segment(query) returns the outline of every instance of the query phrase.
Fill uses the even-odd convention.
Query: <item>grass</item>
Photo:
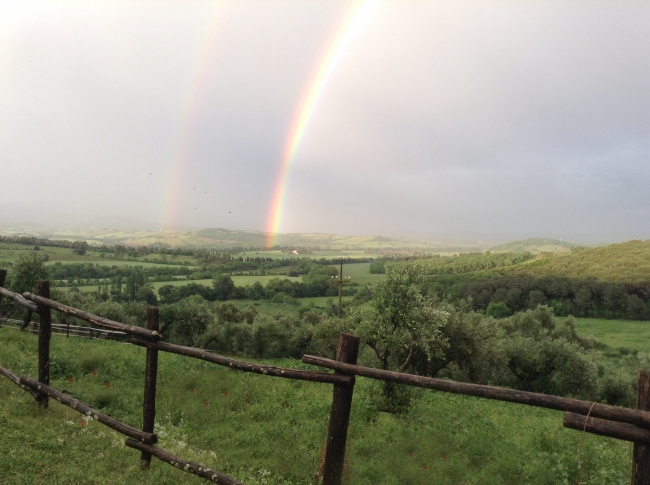
[[[628,349],[632,351],[638,351],[650,353],[650,321],[611,320],[588,318],[576,318],[576,327],[579,333],[583,336],[593,336],[600,342],[614,349]]]
[[[356,258],[376,258],[380,255],[369,253],[363,250],[316,250],[308,250],[304,252],[298,252],[298,254],[284,252],[277,250],[244,251],[236,254],[236,256],[255,258],[255,257],[276,259],[305,258],[318,259],[322,258],[329,259],[333,259],[341,257]]]
[[[385,276],[381,274],[369,274],[370,263],[353,263],[351,264],[344,264],[343,269],[343,273],[344,277],[350,277],[352,282],[357,283],[361,285],[365,285],[369,284],[373,285],[380,281]]]
[[[281,275],[262,275],[253,275],[249,276],[233,276],[232,279],[236,286],[243,286],[252,285],[256,282],[260,282],[262,285],[266,285],[271,279],[280,277],[282,279],[287,278],[293,281],[301,281],[301,277],[288,277]],[[182,286],[192,283],[199,284],[206,286],[211,287],[213,280],[209,279],[194,280],[178,279],[178,280],[159,282],[151,282],[151,284],[156,291],[161,287],[165,285]],[[84,286],[79,286],[78,289],[84,292],[92,292],[97,291],[97,285],[86,285]],[[61,287],[62,290],[69,290],[69,287]]]
[[[157,262],[151,262],[151,260],[160,261],[167,261],[170,263],[176,263],[180,262],[191,267],[196,267],[195,257],[183,256],[151,254],[132,260],[120,258],[115,258],[112,254],[106,253],[106,258],[101,258],[99,253],[95,251],[88,251],[85,255],[81,256],[75,253],[73,249],[47,246],[42,246],[38,254],[49,258],[45,265],[52,265],[58,262],[66,264],[92,263],[96,265],[111,266],[134,266],[151,267],[168,266],[179,267],[179,264],[168,264]],[[0,243],[0,260],[14,262],[21,255],[33,251],[33,246],[13,243]]]
[[[134,261],[124,260],[96,259],[92,259],[82,259],[68,260],[64,262],[60,261],[49,261],[44,264],[47,266],[51,266],[57,263],[68,264],[86,264],[91,263],[98,266],[106,266],[113,267],[111,266],[124,267],[135,267],[139,266],[143,268],[162,267],[171,267],[178,268],[181,266],[174,264],[154,263],[143,260]],[[190,264],[189,263],[188,268],[195,268],[197,267]]]
[[[562,428],[562,413],[523,406],[415,389],[412,411],[406,417],[376,412],[373,402],[378,390],[377,383],[359,377],[355,389],[348,441],[346,471],[347,483],[367,485],[430,483],[443,484],[575,484],[580,478],[579,455],[582,433]],[[156,427],[160,447],[179,456],[231,474],[249,484],[313,484],[325,439],[332,392],[329,385],[294,381],[241,373],[184,357],[160,353]],[[123,438],[97,422],[86,422],[78,413],[52,400],[47,410],[40,408],[29,395],[5,379],[0,380],[0,483],[25,484],[196,484],[205,482],[154,459],[150,471],[139,471],[139,453],[123,446]],[[140,426],[145,351],[138,347],[107,341],[91,341],[52,337],[52,386],[69,390],[76,397],[133,426]],[[629,480],[630,446],[622,441],[586,434],[582,450],[582,484],[624,484]],[[4,327],[0,331],[0,363],[18,374],[36,375],[37,337]],[[274,364],[304,368],[299,361],[281,360]]]

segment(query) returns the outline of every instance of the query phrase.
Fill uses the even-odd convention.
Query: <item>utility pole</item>
[[[344,258],[340,256],[340,269],[339,276],[336,280],[334,276],[332,276],[334,282],[339,283],[339,303],[338,318],[341,319],[342,303],[342,288],[344,283],[350,283],[350,277],[343,278],[343,264]]]

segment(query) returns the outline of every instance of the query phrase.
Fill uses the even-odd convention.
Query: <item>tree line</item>
[[[449,296],[452,300],[470,299],[474,309],[486,311],[493,316],[500,317],[512,315],[513,313],[535,308],[539,305],[547,305],[559,316],[569,316],[619,319],[650,320],[650,281],[629,283],[617,282],[606,282],[590,279],[583,280],[552,276],[540,277],[512,274],[492,278],[469,281],[462,277],[430,280],[428,284],[431,292]]]

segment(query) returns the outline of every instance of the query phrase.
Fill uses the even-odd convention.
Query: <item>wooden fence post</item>
[[[38,381],[49,386],[50,380],[50,365],[49,360],[51,333],[51,312],[50,308],[41,307],[40,312],[40,321],[38,333],[39,352],[38,353]],[[48,280],[38,280],[38,295],[50,299],[50,285]],[[49,399],[47,395],[41,395],[40,402],[44,408],[48,408]]]
[[[631,485],[650,485],[650,445],[638,443],[635,442],[633,446],[632,476]],[[637,374],[638,391],[637,398],[637,409],[645,411],[650,411],[650,371],[644,370],[639,370]]]
[[[2,269],[0,269],[0,287],[4,287],[7,271],[8,270]],[[0,312],[0,327],[2,327],[3,319],[3,315],[1,310]],[[2,302],[2,296],[0,293],[0,305]]]
[[[153,433],[155,420],[155,408],[158,356],[158,350],[147,348],[146,355],[145,384],[144,391],[143,414],[143,431]],[[147,307],[147,326],[149,330],[159,332],[159,309],[156,307]],[[142,451],[141,456],[141,469],[149,469],[152,457],[151,453]]]
[[[332,405],[329,424],[323,475],[323,485],[338,485],[342,483],[347,435],[353,394],[354,380],[354,375],[350,384],[334,384]],[[357,336],[341,333],[338,342],[336,360],[351,364],[356,364],[357,360],[360,338]],[[340,374],[339,370],[334,373]]]

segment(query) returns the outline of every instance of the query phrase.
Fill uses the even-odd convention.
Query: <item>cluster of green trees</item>
[[[423,265],[425,273],[429,275],[450,275],[470,273],[494,269],[510,267],[522,264],[535,258],[531,252],[517,253],[487,253],[466,253],[453,256],[427,255],[420,257],[383,258],[371,263],[370,274],[385,274],[387,265],[398,265],[411,264],[415,261],[419,261]]]
[[[563,277],[538,277],[510,275],[500,277],[458,284],[457,292],[458,298],[471,298],[474,309],[487,310],[489,315],[497,317],[510,315],[514,312],[535,308],[542,303],[553,309],[556,315],[562,316],[571,315],[585,317],[610,318],[627,318],[637,320],[650,320],[650,281],[639,283],[613,283],[594,280],[574,280]]]
[[[338,285],[332,281],[332,276],[337,276],[336,268],[326,266],[313,268],[301,281],[292,281],[286,278],[273,278],[264,285],[259,282],[242,287],[235,286],[230,275],[220,275],[214,278],[212,287],[191,283],[179,286],[169,285],[164,285],[159,288],[158,293],[161,303],[173,303],[194,295],[198,295],[208,301],[243,300],[258,300],[267,299],[276,302],[294,302],[297,298],[332,296],[338,295]],[[352,287],[353,283],[343,289],[344,296],[355,296],[358,292],[358,288]]]
[[[120,276],[124,278],[128,277],[136,270],[146,277],[155,279],[161,277],[183,276],[186,277],[191,275],[193,271],[187,266],[174,267],[159,265],[161,266],[149,266],[145,268],[141,266],[124,266],[87,263],[79,263],[63,264],[60,262],[56,262],[48,268],[51,280],[69,280],[69,282],[83,280],[111,279]]]

